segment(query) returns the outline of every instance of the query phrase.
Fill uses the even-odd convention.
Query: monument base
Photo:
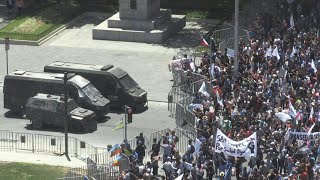
[[[163,18],[159,17],[149,20],[132,20],[134,19],[126,20],[128,19],[120,20],[118,13],[111,17],[94,28],[92,32],[93,34],[93,39],[100,40],[104,40],[125,41],[134,42],[157,43],[161,43],[165,41],[170,35],[179,31],[186,26],[186,15],[173,15],[169,19],[168,12],[163,12]],[[124,26],[130,24],[134,26],[131,30],[130,26]]]

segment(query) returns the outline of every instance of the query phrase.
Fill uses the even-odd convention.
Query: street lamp
[[[68,97],[68,92],[67,81],[67,77],[68,73],[66,72],[64,72],[64,98],[65,114],[64,130],[65,132],[65,154],[69,162],[70,160],[71,162],[68,152],[68,132],[69,120],[68,105],[67,107]]]
[[[239,45],[238,41],[238,37],[239,21],[239,0],[235,0],[235,17],[234,34],[234,77],[237,78],[238,74],[238,64],[239,66],[238,57]]]

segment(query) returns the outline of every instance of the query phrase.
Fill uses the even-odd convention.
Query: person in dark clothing
[[[149,153],[151,152],[157,154],[155,155],[159,155],[160,149],[160,144],[162,139],[161,137],[157,143],[157,139],[155,138],[154,137],[152,147],[150,152]]]
[[[241,179],[240,176],[241,171],[242,163],[240,159],[236,159],[235,167],[236,173],[236,179],[239,180]]]
[[[211,161],[209,161],[206,168],[207,174],[207,178],[208,180],[212,180],[212,179],[214,175],[214,171],[213,162]]]
[[[136,136],[136,139],[137,145],[140,140],[144,146],[145,145],[145,141],[143,133],[139,133],[141,134],[138,136]]]
[[[143,163],[143,159],[145,155],[145,150],[146,148],[144,144],[140,141],[139,140],[138,145],[136,148],[136,150],[135,150],[138,155],[138,163]]]

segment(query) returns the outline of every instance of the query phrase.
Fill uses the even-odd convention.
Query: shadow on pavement
[[[23,117],[22,113],[16,112],[10,110],[6,112],[5,111],[4,116],[7,118],[12,118],[19,119],[23,119]]]
[[[100,14],[95,15],[85,14],[87,15],[80,16],[72,21],[67,25],[67,29],[80,28],[86,25],[92,25],[96,26],[103,22],[104,21],[110,17],[108,15]]]
[[[64,128],[49,126],[51,127],[47,126],[42,127],[44,128],[39,129],[35,129],[33,128],[31,122],[29,125],[28,123],[25,127],[25,129],[32,131],[39,131],[43,132],[41,131],[57,132],[64,133]],[[68,133],[75,134],[89,134],[95,132],[96,130],[89,132],[83,132],[85,131],[79,132],[72,132],[68,131]]]
[[[108,116],[103,116],[105,117],[96,118],[94,119],[98,122],[96,123],[104,123],[110,120],[112,118]]]
[[[189,22],[186,27],[179,32],[175,34],[172,35],[167,41],[160,45],[169,48],[174,48],[187,49],[195,47],[200,45],[201,39],[201,35],[204,35],[214,27],[214,24],[206,23],[202,23],[196,22],[198,23],[193,22]]]

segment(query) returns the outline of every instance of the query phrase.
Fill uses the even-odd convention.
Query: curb
[[[152,102],[161,103],[168,103],[168,101],[160,100],[148,100],[148,102]]]
[[[212,24],[218,24],[222,21],[219,19],[201,19],[191,18],[187,18],[186,21],[189,22],[205,23]]]

